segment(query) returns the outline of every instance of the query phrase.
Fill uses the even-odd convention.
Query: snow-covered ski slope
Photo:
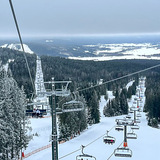
[[[122,118],[125,116],[111,117],[106,117],[102,116],[103,107],[106,105],[106,101],[102,95],[100,103],[101,122],[90,127],[86,130],[79,136],[71,140],[59,145],[59,159],[70,160],[76,160],[77,155],[81,154],[80,146],[82,145],[86,146],[83,153],[89,154],[95,156],[97,160],[106,160],[110,157],[111,160],[119,159],[142,160],[152,160],[152,159],[156,160],[160,159],[158,155],[160,146],[160,130],[158,129],[152,128],[148,126],[146,118],[145,113],[141,113],[142,117],[140,118],[141,122],[139,125],[141,129],[134,132],[138,135],[138,139],[128,140],[128,146],[132,151],[133,154],[131,158],[122,158],[116,157],[112,155],[114,151],[123,141],[123,132],[119,132],[114,129],[115,123],[115,118]],[[51,118],[45,118],[43,119],[31,119],[33,130],[39,133],[39,137],[34,138],[29,145],[29,146],[25,152],[25,154],[43,146],[49,144],[49,138],[51,131]],[[25,159],[28,160],[51,160],[52,158],[51,148],[50,148],[35,154]],[[112,145],[104,144],[103,140],[103,136],[106,132],[106,130],[110,130],[109,135],[116,138],[116,143]],[[134,100],[135,96],[132,96],[132,100],[129,103],[130,108]],[[109,98],[113,97],[112,93],[109,91]],[[145,101],[145,96],[143,99],[143,106]],[[128,127],[128,132],[130,131],[130,127]],[[67,156],[63,158],[66,154]],[[73,152],[77,150],[77,152]],[[73,153],[69,155],[69,153]]]

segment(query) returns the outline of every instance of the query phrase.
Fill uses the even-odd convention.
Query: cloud
[[[54,0],[56,1],[48,0],[17,0],[13,2],[20,29],[22,34],[36,35],[53,34],[100,34],[133,33],[160,32],[160,9],[159,11],[160,1],[158,0],[140,0],[123,0],[119,1],[115,0],[82,0],[78,1],[72,0]],[[9,4],[6,0],[1,0],[0,12],[1,26],[0,34],[7,35],[16,34],[15,26],[13,20],[10,9]]]

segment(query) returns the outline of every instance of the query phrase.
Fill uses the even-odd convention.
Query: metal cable
[[[30,70],[28,63],[28,61],[25,54],[25,51],[21,36],[20,31],[18,25],[18,24],[14,10],[13,3],[12,5],[12,0],[9,0],[10,5],[12,13],[16,27],[18,34],[19,38],[23,53],[23,57],[24,56],[28,71],[31,82],[33,88],[33,92],[35,93],[35,89],[33,81]]]
[[[106,133],[102,135],[91,142],[84,147],[87,147],[98,140],[103,137]]]
[[[114,128],[115,128],[116,125],[114,125],[109,131],[109,132]]]
[[[160,64],[150,67],[147,68],[142,70],[138,71],[125,75],[118,78],[113,79],[105,82],[101,84],[98,84],[93,86],[78,90],[75,92],[80,92],[90,89],[97,87],[102,85],[107,84],[111,82],[112,82],[125,78],[136,74],[150,70],[155,68],[160,67]]]
[[[83,147],[86,148],[87,147],[96,141],[103,137],[106,133],[102,135],[91,142],[85,146]],[[81,150],[82,149],[78,149],[74,151],[59,158],[60,159],[62,159],[68,156]],[[110,132],[115,126],[115,125],[108,131]]]
[[[87,147],[99,139],[103,137],[106,133],[102,135],[96,139],[85,146],[86,147]],[[108,131],[109,133],[115,126],[115,125]]]
[[[59,158],[60,159],[62,159],[68,156],[81,150],[81,149],[82,148],[78,149],[66,155]]]
[[[113,152],[107,160],[108,160],[113,156],[114,152]],[[123,141],[122,142],[117,148],[118,148],[122,145]]]

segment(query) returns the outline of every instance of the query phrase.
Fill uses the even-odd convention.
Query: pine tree
[[[91,119],[93,123],[99,123],[100,119],[99,105],[98,98],[98,97],[95,91],[93,91],[89,101],[88,103],[89,107],[89,111],[91,115]]]
[[[122,114],[128,114],[128,108],[127,95],[127,91],[125,87],[124,89],[122,89],[120,96],[120,104],[122,112]]]
[[[114,116],[114,112],[113,101],[109,100],[107,104],[104,108],[103,112],[105,116],[110,117]]]
[[[81,101],[82,102],[84,106],[84,110],[76,112],[64,113],[59,116],[59,131],[60,133],[59,138],[62,139],[64,138],[67,139],[72,136],[74,136],[79,133],[85,129],[86,129],[87,125],[86,110],[86,103],[84,98],[81,94],[81,97],[78,93],[76,96],[77,101]],[[75,106],[71,107],[74,108],[74,107]],[[63,103],[65,103],[64,101]],[[69,99],[68,100],[69,102]]]
[[[105,96],[104,97],[107,102],[108,99],[108,93],[106,88]]]
[[[127,96],[128,99],[130,99],[132,95],[132,87],[131,85],[128,89]]]
[[[0,71],[0,98],[1,96],[0,103],[0,134],[1,143],[0,148],[0,159],[5,159],[9,160],[14,159],[18,159],[21,148],[25,148],[29,140],[29,138],[26,134],[27,130],[27,124],[26,126],[27,121],[25,117],[25,110],[26,102],[24,94],[18,87],[16,82],[12,77],[10,70],[9,69],[8,73],[2,68]]]

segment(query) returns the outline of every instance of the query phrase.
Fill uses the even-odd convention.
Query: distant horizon
[[[65,37],[63,38],[72,37],[70,38],[74,37],[72,38],[77,37],[122,37],[137,36],[160,36],[160,32],[156,32],[154,33],[118,33],[102,34],[53,34],[47,35],[49,34],[43,35],[35,35],[31,34],[33,35],[26,34],[22,35],[24,34],[21,35],[23,40],[24,37],[25,39],[28,38],[56,38]],[[3,39],[13,39],[18,38],[18,35],[14,34],[15,35],[1,35],[0,37],[1,41]]]

